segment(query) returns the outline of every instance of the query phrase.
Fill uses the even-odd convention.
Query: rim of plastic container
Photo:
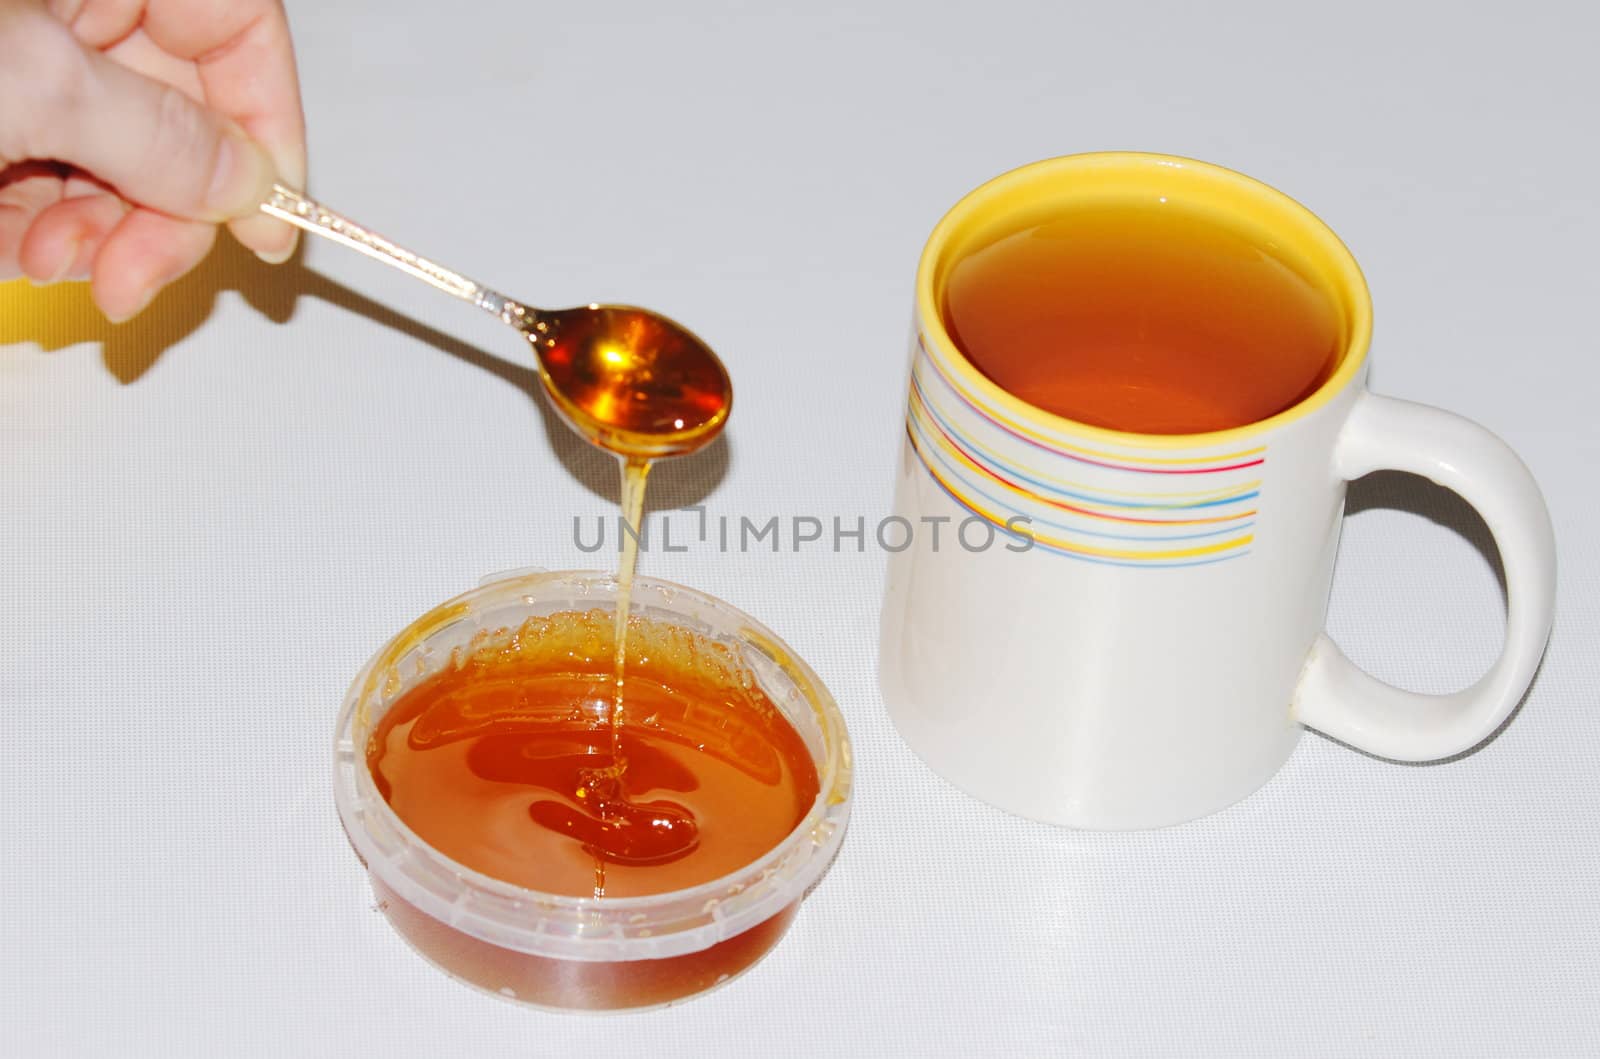
[[[644,896],[613,898],[578,897],[532,890],[479,872],[433,849],[405,824],[381,796],[366,764],[365,739],[358,746],[353,733],[361,703],[384,692],[377,681],[414,647],[459,622],[472,622],[493,606],[535,607],[539,600],[560,600],[566,588],[574,605],[614,603],[617,582],[612,572],[559,571],[512,575],[486,582],[432,609],[386,642],[361,669],[345,696],[335,735],[335,802],[347,835],[368,869],[401,898],[442,923],[487,943],[532,955],[582,961],[611,961],[667,957],[700,951],[755,926],[805,895],[836,854],[849,816],[852,775],[851,748],[841,712],[819,677],[773,631],[732,605],[700,591],[660,579],[635,578],[631,612],[653,609],[686,619],[696,617],[688,608],[707,609],[737,624],[736,642],[769,658],[793,684],[820,732],[819,793],[802,822],[772,849],[741,869],[694,887]],[[478,624],[484,631],[505,628],[503,620]],[[787,696],[772,696],[782,710]]]

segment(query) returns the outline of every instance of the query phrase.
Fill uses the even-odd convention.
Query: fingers
[[[21,243],[18,256],[23,272],[37,282],[46,283],[89,278],[91,265],[109,235],[128,212],[128,206],[115,195],[97,188],[88,193],[72,196],[69,183],[68,196],[39,212]]]
[[[39,213],[61,199],[64,181],[55,168],[43,163],[33,163],[14,166],[0,171],[0,224],[0,281],[13,279],[23,274],[20,262],[20,250],[25,237]]]
[[[47,17],[35,32],[35,51],[26,62],[36,78],[12,79],[12,89],[24,97],[13,103],[27,114],[25,156],[59,159],[80,166],[116,188],[127,200],[179,217],[217,222],[255,212],[275,177],[272,161],[236,124],[195,102],[177,88],[148,79],[96,51],[81,47],[65,27]],[[65,36],[66,47],[55,37]]]
[[[0,225],[8,224],[11,216],[26,216],[30,222],[17,240],[16,258],[21,271],[40,284],[93,277],[93,297],[112,322],[121,322],[143,309],[164,286],[187,273],[207,254],[217,231],[211,224],[176,219],[145,209],[132,209],[109,189],[81,175],[63,180],[54,174],[15,182],[0,190],[0,201],[14,209],[0,210]]]
[[[48,0],[47,7],[56,18],[68,25],[79,40],[91,47],[102,50],[127,36],[137,26],[145,5],[144,0]]]
[[[278,0],[150,0],[145,13],[144,31],[167,52],[195,61],[208,105],[239,123],[269,153],[281,181],[295,188],[305,187],[306,153],[304,122],[290,31],[284,11]],[[229,227],[237,238],[269,262],[283,261],[292,253],[298,233],[293,227],[262,214],[232,220]],[[121,3],[125,0],[91,0],[97,3]]]
[[[125,321],[146,307],[162,287],[187,273],[205,257],[215,239],[217,229],[211,224],[177,219],[145,209],[133,209],[110,231],[92,263],[92,297],[112,322]]]
[[[189,271],[204,257],[215,237],[214,222],[230,221],[239,239],[269,261],[283,260],[294,250],[294,229],[257,213],[274,180],[304,185],[305,144],[297,78],[285,15],[277,0],[57,0],[18,4],[0,2],[0,188],[0,279],[23,272],[41,282],[91,274],[94,298],[112,320],[126,319],[149,303],[161,287]],[[11,162],[44,157],[62,164],[37,173]],[[93,174],[105,184],[61,178],[71,166]]]

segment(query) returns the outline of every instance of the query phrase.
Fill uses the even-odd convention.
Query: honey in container
[[[703,992],[749,968],[784,934],[803,894],[834,855],[849,809],[850,759],[842,718],[821,682],[774,635],[727,604],[689,589],[641,578],[633,585],[624,709],[614,713],[617,580],[608,574],[535,574],[492,582],[436,609],[394,638],[355,680],[340,720],[337,795],[346,830],[368,866],[381,909],[418,952],[458,978],[507,998],[562,1009],[614,1010],[654,1007]]]

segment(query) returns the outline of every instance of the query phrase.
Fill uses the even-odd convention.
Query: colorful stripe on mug
[[[911,379],[907,432],[911,445],[930,475],[960,506],[1004,529],[1021,517],[1036,548],[1087,561],[1138,566],[1190,566],[1224,561],[1248,554],[1254,535],[1265,447],[1205,455],[1106,451],[1009,416],[964,390],[919,338]]]

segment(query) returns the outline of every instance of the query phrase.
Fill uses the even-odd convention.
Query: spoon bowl
[[[516,322],[534,349],[544,390],[565,421],[590,443],[627,457],[652,459],[686,454],[707,445],[723,429],[732,406],[732,387],[728,374],[716,354],[692,332],[662,315],[629,305],[591,305],[557,311],[529,310]]]

